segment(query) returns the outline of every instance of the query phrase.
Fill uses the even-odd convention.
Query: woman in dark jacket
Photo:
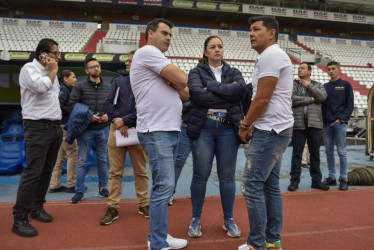
[[[245,91],[245,83],[241,73],[238,69],[230,67],[230,65],[223,61],[223,56],[224,52],[222,40],[216,36],[209,36],[204,43],[204,54],[203,59],[195,68],[190,71],[188,85],[190,91],[191,111],[189,121],[187,128],[187,134],[191,139],[191,145],[193,157],[193,176],[191,186],[192,210],[192,219],[188,231],[189,237],[199,237],[202,235],[200,221],[206,190],[206,186],[212,167],[214,157],[216,157],[218,178],[219,178],[221,201],[223,209],[224,221],[223,229],[227,231],[227,235],[231,237],[240,237],[241,232],[233,220],[233,209],[235,197],[235,172],[238,147],[241,142],[237,136],[237,130],[239,122],[244,117],[240,102]]]

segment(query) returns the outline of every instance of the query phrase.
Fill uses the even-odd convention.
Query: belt
[[[229,118],[227,117],[221,117],[211,114],[207,114],[207,118],[220,122],[226,124],[230,124],[231,122]]]
[[[57,125],[61,125],[61,120],[53,120],[55,121],[45,119],[35,120],[26,119],[24,120],[38,123],[50,124]]]
[[[213,114],[212,112],[212,115],[220,117],[226,117],[227,115],[227,113],[218,112],[214,112]]]

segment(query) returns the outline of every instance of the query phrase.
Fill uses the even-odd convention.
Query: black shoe
[[[336,179],[331,177],[328,177],[328,179],[327,177],[323,183],[330,186],[333,186],[337,185]]]
[[[29,220],[27,215],[25,215],[14,219],[14,222],[12,228],[12,232],[20,236],[25,237],[32,237],[37,235],[38,233],[36,229],[29,223]]]
[[[309,165],[307,164],[302,164],[301,167],[304,168],[309,168]]]
[[[37,220],[41,222],[48,223],[53,221],[53,217],[47,213],[44,209],[45,208],[39,208],[31,210],[30,214],[30,218]]]
[[[340,180],[339,190],[343,191],[347,191],[348,189],[348,184],[346,180]]]
[[[329,185],[328,185],[323,182],[320,182],[316,184],[312,184],[311,187],[311,188],[318,189],[326,191],[329,190]]]
[[[59,186],[61,187],[53,189],[51,188],[49,189],[49,193],[63,192],[67,192],[66,191],[68,188],[64,186]]]
[[[296,191],[298,188],[298,183],[292,182],[291,183],[288,187],[288,191]]]
[[[99,196],[100,196],[104,198],[108,198],[109,194],[109,192],[106,187],[101,187],[99,191]]]
[[[83,194],[82,192],[77,192],[73,197],[72,196],[71,203],[76,204],[80,202],[83,198]]]

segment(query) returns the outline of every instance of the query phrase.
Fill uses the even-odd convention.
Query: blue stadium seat
[[[22,114],[21,110],[14,110],[10,117],[6,119],[2,122],[5,129],[10,125],[15,124],[22,124]]]
[[[25,152],[25,144],[22,126],[17,124],[15,125],[9,125],[6,131],[3,132],[0,136],[0,174],[13,174],[18,172],[21,168],[22,164],[25,160],[26,153]]]

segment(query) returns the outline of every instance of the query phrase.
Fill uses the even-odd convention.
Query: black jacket
[[[200,63],[193,69],[189,72],[188,81],[188,85],[190,93],[190,99],[192,104],[187,131],[188,136],[193,139],[197,139],[199,136],[201,128],[206,118],[208,109],[227,109],[228,115],[234,127],[238,130],[239,123],[244,117],[242,108],[240,102],[245,92],[245,82],[240,71],[225,62],[223,62],[221,82],[216,81],[214,74],[207,63]]]
[[[65,84],[61,82],[60,87],[59,98],[60,106],[62,113],[62,117],[61,124],[65,124],[68,120],[71,112],[71,110],[69,107],[69,102],[71,91],[72,89]]]
[[[110,88],[110,84],[102,81],[100,78],[100,83],[98,84],[93,83],[88,76],[87,80],[77,82],[74,87],[71,93],[70,98],[69,105],[71,109],[73,108],[76,103],[81,103],[87,105],[95,114],[100,113],[101,115],[105,113],[105,98]],[[98,130],[110,125],[109,119],[107,123],[91,122],[87,128],[89,130]]]

